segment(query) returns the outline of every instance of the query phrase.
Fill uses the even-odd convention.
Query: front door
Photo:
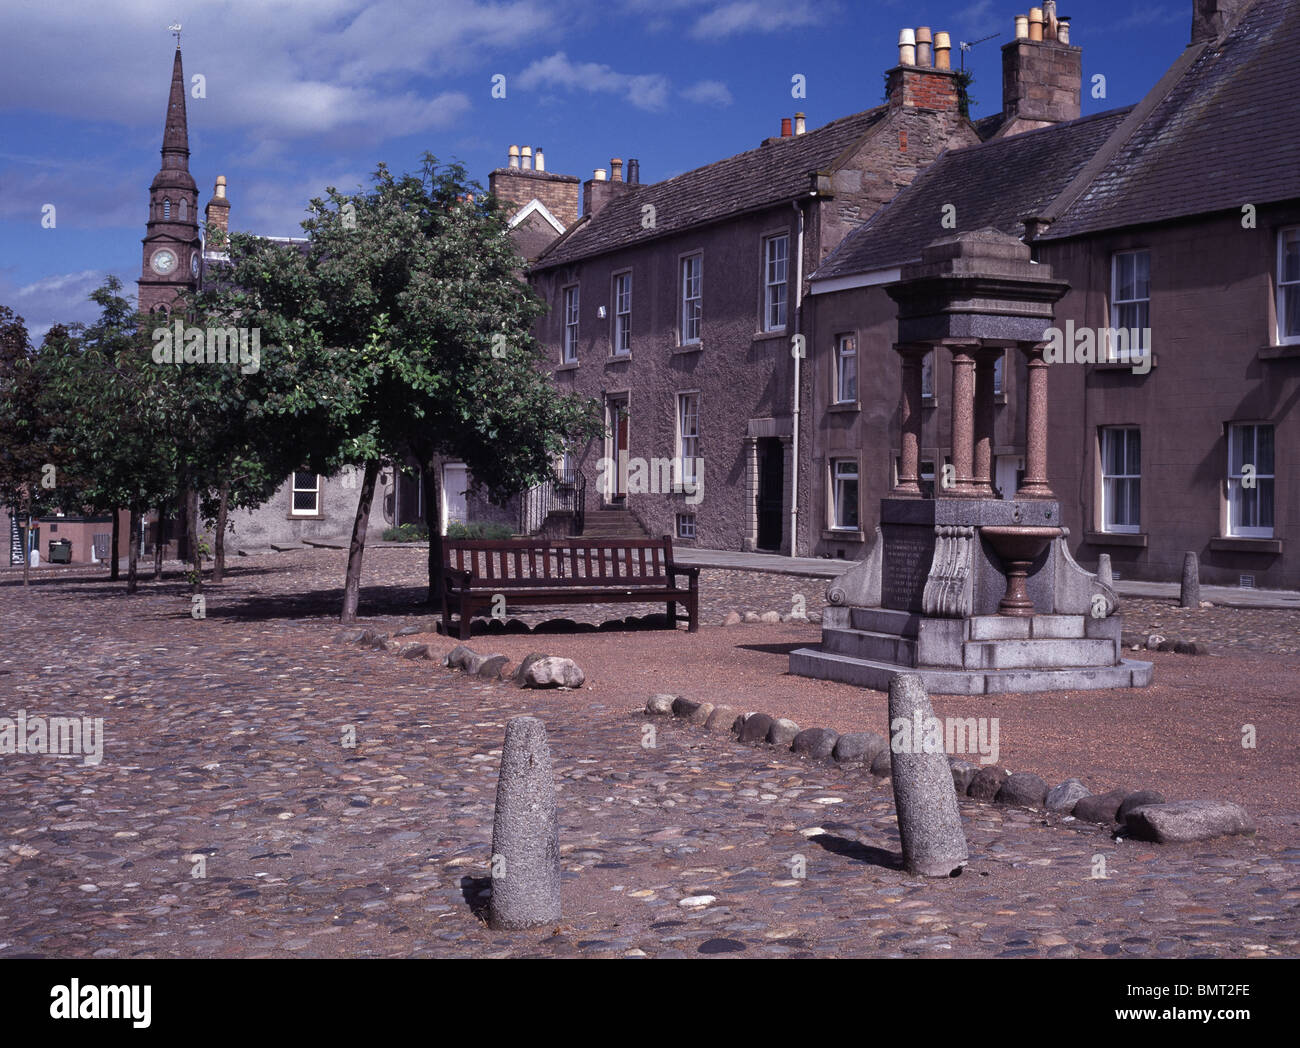
[[[444,534],[449,523],[455,522],[463,524],[467,522],[467,467],[463,464],[445,464],[443,468],[443,526]]]
[[[759,441],[759,480],[757,498],[758,531],[756,544],[760,550],[777,550],[781,549],[783,526],[784,452],[782,442],[776,438],[766,438]]]
[[[610,458],[615,464],[613,490],[609,497],[612,502],[623,502],[627,494],[627,481],[629,446],[629,423],[627,398],[609,399],[608,405],[610,434]]]

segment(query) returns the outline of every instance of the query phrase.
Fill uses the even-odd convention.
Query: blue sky
[[[379,160],[399,171],[415,169],[422,151],[463,162],[485,187],[490,169],[504,165],[510,143],[545,147],[548,170],[587,178],[613,156],[640,159],[642,182],[653,182],[757,145],[797,110],[807,112],[809,129],[882,102],[885,71],[896,63],[898,29],[923,23],[951,33],[955,42],[1000,34],[968,52],[976,119],[1001,108],[1000,46],[1012,38],[1014,14],[1027,12],[1029,0],[877,0],[870,2],[775,0],[311,0],[50,2],[7,0],[0,80],[0,302],[24,316],[37,339],[50,324],[93,318],[86,294],[114,272],[134,295],[150,182],[157,169],[174,44],[166,26],[180,20],[186,78],[202,75],[206,98],[188,98],[191,167],[205,205],[218,173],[228,177],[232,229],[294,236],[307,201],[331,184],[348,191],[366,183]],[[1189,42],[1192,0],[1149,0],[1144,5],[1097,0],[1065,0],[1059,10],[1072,18],[1072,43],[1083,47],[1085,114],[1134,103],[1149,89]],[[1087,86],[1098,72],[1106,77],[1106,99],[1091,99]],[[791,98],[792,75],[806,77],[807,98]],[[506,98],[491,97],[494,75],[506,76]],[[46,204],[55,205],[55,228],[41,227]]]

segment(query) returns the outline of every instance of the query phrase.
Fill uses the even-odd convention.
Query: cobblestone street
[[[8,644],[0,663],[0,713],[104,718],[103,763],[28,754],[1,756],[6,801],[0,820],[0,956],[104,957],[445,956],[695,956],[1264,957],[1300,954],[1300,854],[1294,793],[1273,802],[1257,836],[1164,847],[1116,840],[1100,827],[1040,812],[961,801],[972,861],[958,878],[927,882],[901,873],[891,786],[862,768],[812,761],[641,713],[648,691],[536,692],[461,676],[440,666],[335,643],[343,554],[324,551],[241,560],[224,585],[207,587],[208,618],[192,620],[187,586],[172,576],[132,597],[86,570],[40,571],[26,590],[15,572],[0,573],[0,614]],[[561,926],[534,932],[495,933],[482,922],[499,754],[507,719],[522,713],[546,721],[558,783],[565,915]],[[787,611],[796,592],[819,611],[824,580],[706,570],[702,578],[704,632],[732,608]],[[375,550],[367,555],[362,611],[388,628],[421,612],[420,552]],[[1284,657],[1296,650],[1296,612],[1188,611],[1211,645],[1242,646],[1223,634],[1240,620],[1247,650]],[[1136,630],[1175,615],[1153,600],[1124,607]],[[642,634],[628,633],[624,651],[635,664]],[[662,610],[619,605],[616,615]]]

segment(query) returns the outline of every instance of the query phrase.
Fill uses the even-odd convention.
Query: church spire
[[[162,148],[163,168],[177,168],[187,171],[189,154],[186,103],[186,88],[182,65],[182,54],[178,43],[174,60],[171,84],[166,114]]]

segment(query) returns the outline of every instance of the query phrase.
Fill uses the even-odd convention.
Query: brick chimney
[[[205,207],[205,217],[209,250],[224,250],[228,235],[230,203],[226,196],[227,182],[225,175],[216,177],[213,197]]]
[[[558,174],[545,170],[544,154],[539,146],[534,152],[534,147],[511,145],[508,152],[507,166],[493,170],[489,175],[489,192],[505,205],[508,211],[513,214],[536,199],[567,229],[579,218],[579,196],[580,180],[575,176]],[[538,164],[533,165],[534,154]]]
[[[1254,2],[1254,0],[1193,0],[1193,11],[1191,43],[1195,44],[1214,41],[1227,32]]]
[[[935,36],[929,26],[915,29],[902,29],[899,38],[899,64],[887,72],[887,95],[891,109],[916,109],[944,113],[958,113],[959,95],[955,73],[948,68],[935,67]],[[942,63],[948,63],[950,34],[940,33],[938,37],[943,45]]]
[[[1018,16],[1015,20],[1016,38],[1003,47],[1003,103],[1004,122],[1000,137],[1079,118],[1081,111],[1082,70],[1081,49],[1069,43],[1069,21],[1057,19],[1055,0],[1048,0],[1042,8],[1031,8],[1028,17]]]

